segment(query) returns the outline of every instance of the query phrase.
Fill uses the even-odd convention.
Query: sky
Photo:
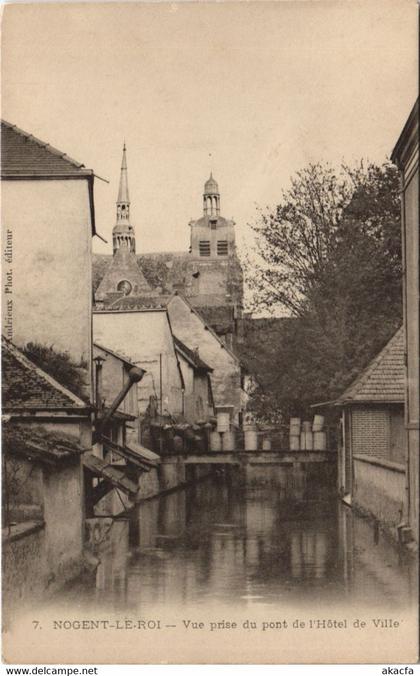
[[[277,204],[292,175],[311,161],[352,162],[363,157],[379,163],[389,156],[417,96],[417,5],[415,0],[280,1],[274,2],[22,4],[2,6],[2,116],[93,169],[110,182],[95,181],[97,229],[110,243],[93,240],[96,253],[111,253],[122,146],[126,141],[132,222],[135,228],[137,252],[188,250],[189,220],[201,216],[203,185],[211,169],[220,187],[222,216],[235,219],[239,249],[251,241],[248,225],[257,218],[257,208]]]

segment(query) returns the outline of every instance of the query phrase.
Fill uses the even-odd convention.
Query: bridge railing
[[[313,449],[290,449],[290,443],[288,426],[256,431],[256,444],[250,445],[245,431],[241,429],[235,431],[234,435],[225,441],[222,432],[218,443],[214,444],[208,427],[196,425],[179,425],[177,426],[156,426],[151,436],[151,442],[152,450],[162,456],[174,455],[201,454],[224,451],[228,452],[253,450],[262,452],[267,451],[285,453],[294,450],[311,450]],[[332,451],[337,448],[337,436],[335,428],[326,428],[326,448],[312,450],[320,450]]]

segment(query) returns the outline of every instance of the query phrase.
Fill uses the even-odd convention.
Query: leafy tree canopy
[[[276,208],[260,213],[258,220],[251,226],[255,233],[257,257],[249,258],[245,267],[248,284],[251,290],[253,310],[274,312],[279,310],[295,319],[283,325],[274,350],[264,347],[264,341],[254,335],[256,331],[248,331],[244,347],[245,358],[252,362],[254,350],[261,353],[256,372],[260,385],[254,396],[253,406],[270,418],[304,413],[312,403],[336,398],[383,346],[401,323],[401,254],[399,189],[398,172],[390,163],[363,166],[362,162],[356,169],[344,167],[337,173],[329,165],[312,164],[295,175]]]

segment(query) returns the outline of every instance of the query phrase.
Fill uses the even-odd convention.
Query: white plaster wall
[[[31,340],[53,346],[62,351],[67,351],[75,361],[90,360],[91,330],[91,226],[87,180],[22,180],[2,182],[2,244],[6,243],[8,231],[12,233],[12,262],[2,259],[2,293],[3,297],[2,324],[7,336],[20,346]],[[13,302],[12,317],[12,335],[7,329],[7,302],[10,298]],[[6,277],[11,271],[11,293],[5,293]]]
[[[93,324],[94,340],[103,345],[123,354],[132,361],[147,371],[143,379],[138,385],[139,409],[141,414],[145,412],[151,395],[155,395],[160,399],[160,369],[159,358],[162,354],[162,388],[163,412],[178,414],[182,413],[182,393],[181,380],[174,349],[172,336],[166,311],[133,311],[131,312],[94,312],[93,317]]]
[[[206,329],[200,318],[190,308],[180,296],[174,296],[168,304],[168,310],[173,332],[177,337],[189,347],[198,346],[200,356],[213,370],[211,377],[215,405],[234,405],[236,415],[241,409],[240,364],[226,349],[212,332]]]

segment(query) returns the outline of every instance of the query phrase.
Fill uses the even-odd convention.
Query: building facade
[[[94,256],[93,279],[96,306],[100,308],[107,306],[119,297],[155,294],[169,295],[176,291],[181,293],[200,311],[207,322],[227,344],[232,347],[240,333],[243,310],[243,273],[237,253],[235,239],[235,222],[221,216],[221,197],[218,185],[212,174],[205,184],[203,194],[203,212],[200,218],[190,221],[190,249],[188,253],[174,252],[144,254],[136,244],[135,231],[130,219],[130,202],[128,188],[126,150],[124,146],[116,210],[116,224],[113,229],[113,259],[106,256]]]
[[[411,535],[418,544],[419,524],[419,364],[419,204],[419,104],[418,99],[392,153],[392,161],[400,168],[401,181],[402,233],[404,278],[403,279],[403,300],[405,335],[406,373],[405,404],[405,422],[407,446],[407,493],[408,497],[407,514],[407,522],[411,531]]]
[[[404,431],[404,396],[405,380],[404,357],[404,329],[400,328],[381,352],[346,390],[336,403],[342,410],[342,442],[338,457],[338,489],[345,502],[358,508],[372,517],[397,539],[401,537],[406,515],[406,447]]]
[[[4,432],[8,440],[5,450],[6,474],[17,462],[21,474],[29,473],[25,488],[14,490],[15,514],[3,534],[3,577],[5,598],[19,588],[23,596],[34,593],[47,594],[79,573],[83,564],[83,543],[85,510],[82,455],[92,447],[92,417],[91,356],[92,348],[91,239],[96,230],[93,192],[94,172],[55,148],[4,120],[1,125],[2,258],[3,410],[7,414]],[[10,492],[2,497],[4,505],[10,504]]]
[[[1,180],[2,198],[3,304],[2,333],[20,347],[30,341],[45,345],[54,345],[57,351],[67,352],[75,364],[85,371],[87,393],[90,397],[91,325],[91,242],[95,229],[93,193],[94,175],[92,171],[46,143],[8,123],[1,122]]]

